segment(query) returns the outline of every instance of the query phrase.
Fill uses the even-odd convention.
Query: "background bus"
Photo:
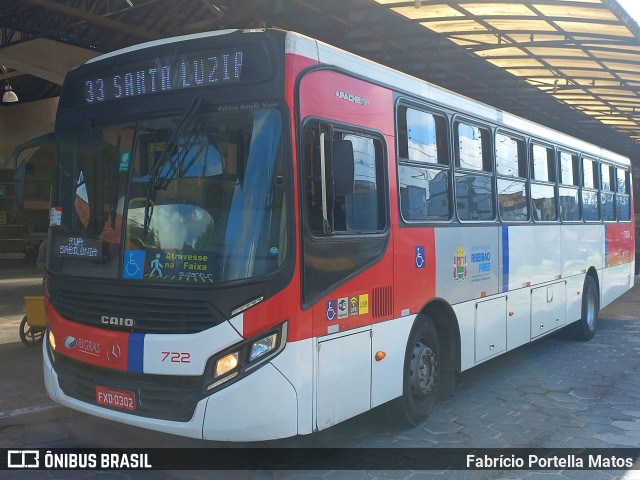
[[[595,335],[599,309],[633,286],[634,234],[629,159],[460,96],[295,33],[269,30],[213,32],[147,43],[98,57],[69,73],[61,96],[55,130],[56,166],[51,205],[46,290],[49,335],[44,345],[45,383],[50,397],[69,408],[138,426],[197,438],[247,441],[308,434],[384,404],[403,423],[416,424],[427,418],[439,394],[452,392],[455,374],[566,326],[579,339]]]

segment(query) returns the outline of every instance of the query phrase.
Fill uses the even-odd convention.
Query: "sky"
[[[635,19],[637,23],[640,23],[640,2],[637,0],[617,0],[618,3],[626,10],[629,15]]]

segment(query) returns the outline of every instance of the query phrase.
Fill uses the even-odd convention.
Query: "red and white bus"
[[[46,282],[46,307],[49,331],[44,347],[45,384],[51,399],[72,409],[137,426],[196,438],[241,441],[281,438],[320,430],[384,404],[404,423],[419,424],[429,415],[438,394],[451,392],[456,374],[564,327],[579,338],[590,339],[596,331],[599,310],[633,286],[635,244],[629,159],[292,32],[225,30],[146,43],[97,57],[69,73],[60,99],[55,128],[56,165],[52,192]],[[25,168],[15,170],[19,185]]]

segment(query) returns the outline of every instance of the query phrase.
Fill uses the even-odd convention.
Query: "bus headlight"
[[[206,381],[205,388],[207,392],[233,379],[238,380],[269,360],[282,351],[286,343],[287,333],[287,322],[286,321],[273,329],[260,335],[242,342],[214,357],[209,360],[205,377]]]
[[[277,348],[277,344],[278,334],[274,333],[257,341],[252,344],[249,359],[249,363],[267,354]]]
[[[216,362],[214,378],[220,377],[224,375],[237,367],[238,364],[239,352],[234,352],[228,354],[221,358]]]

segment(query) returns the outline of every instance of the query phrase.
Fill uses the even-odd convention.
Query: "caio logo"
[[[117,326],[124,327],[134,327],[134,320],[130,318],[103,315],[101,318],[101,323],[105,325]]]

